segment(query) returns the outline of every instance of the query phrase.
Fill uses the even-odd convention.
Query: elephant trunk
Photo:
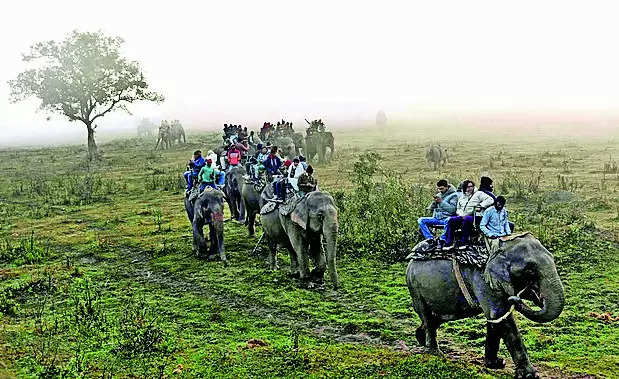
[[[326,257],[330,278],[333,284],[334,289],[338,289],[339,282],[336,265],[337,249],[337,238],[338,232],[337,213],[333,212],[333,215],[330,214],[325,217],[323,223],[323,234],[326,244],[325,249]]]
[[[222,261],[227,263],[227,259],[224,250],[224,227],[223,222],[224,218],[223,214],[223,210],[217,210],[212,212],[212,222],[211,224],[214,230],[214,237],[213,242],[215,245],[216,250],[219,254]]]
[[[565,300],[564,297],[564,290],[557,272],[554,269],[553,272],[548,275],[542,274],[540,282],[540,296],[543,306],[539,311],[535,311],[523,303],[519,303],[518,311],[532,321],[542,323],[549,322],[557,318],[561,313],[563,309]]]

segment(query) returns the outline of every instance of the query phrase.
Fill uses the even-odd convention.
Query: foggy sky
[[[153,2],[112,0],[84,6],[83,1],[24,1],[3,3],[2,42],[2,63],[0,67],[0,143],[28,134],[82,133],[83,125],[68,122],[59,115],[45,122],[46,114],[36,112],[38,101],[9,104],[7,82],[26,67],[20,58],[34,42],[63,38],[73,30],[103,32],[125,38],[125,55],[140,62],[152,87],[167,97],[162,105],[130,105],[133,114],[157,119],[174,117],[194,126],[214,126],[223,120],[257,124],[263,120],[317,118],[345,120],[373,118],[377,109],[385,109],[388,115],[402,116],[421,111],[524,110],[619,110],[619,62],[616,42],[619,26],[615,19],[619,7],[612,1],[525,1],[513,2],[483,1],[372,1],[197,1]],[[103,119],[101,129],[133,124],[135,117],[120,113]]]

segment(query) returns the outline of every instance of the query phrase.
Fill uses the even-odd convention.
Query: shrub
[[[35,238],[34,232],[31,232],[30,236],[26,238],[21,238],[14,242],[9,238],[7,237],[0,241],[0,262],[5,262],[17,265],[31,264],[40,263],[50,256],[50,248],[49,244],[38,241]]]
[[[350,193],[336,192],[334,197],[340,213],[339,218],[347,221],[340,224],[338,244],[343,253],[353,256],[378,258],[387,262],[400,261],[407,255],[411,247],[420,237],[417,226],[417,219],[424,211],[427,195],[421,187],[412,185],[395,172],[383,170],[379,164],[380,156],[374,152],[362,155],[354,164],[352,179],[354,187]]]

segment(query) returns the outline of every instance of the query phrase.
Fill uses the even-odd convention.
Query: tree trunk
[[[95,131],[91,123],[87,123],[86,125],[88,134],[88,156],[90,161],[97,159],[98,155],[97,150],[97,146],[94,137]]]

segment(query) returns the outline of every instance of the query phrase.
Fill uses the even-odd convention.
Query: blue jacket
[[[192,169],[194,175],[198,175],[201,169],[206,165],[206,163],[205,159],[201,156],[196,159],[191,161],[195,164],[194,165]]]
[[[282,164],[281,160],[278,156],[274,156],[272,159],[270,154],[262,163],[265,168],[269,174],[274,175],[278,174],[278,171]]]
[[[457,205],[459,197],[454,186],[450,184],[448,189],[445,193],[440,195],[442,201],[438,204],[434,202],[429,206],[433,211],[433,218],[440,220],[445,220],[452,216],[456,214]]]
[[[504,207],[501,211],[497,211],[493,205],[485,211],[480,224],[480,228],[485,235],[489,237],[496,237],[505,236],[511,234],[511,232],[508,221],[508,215],[506,210]]]

